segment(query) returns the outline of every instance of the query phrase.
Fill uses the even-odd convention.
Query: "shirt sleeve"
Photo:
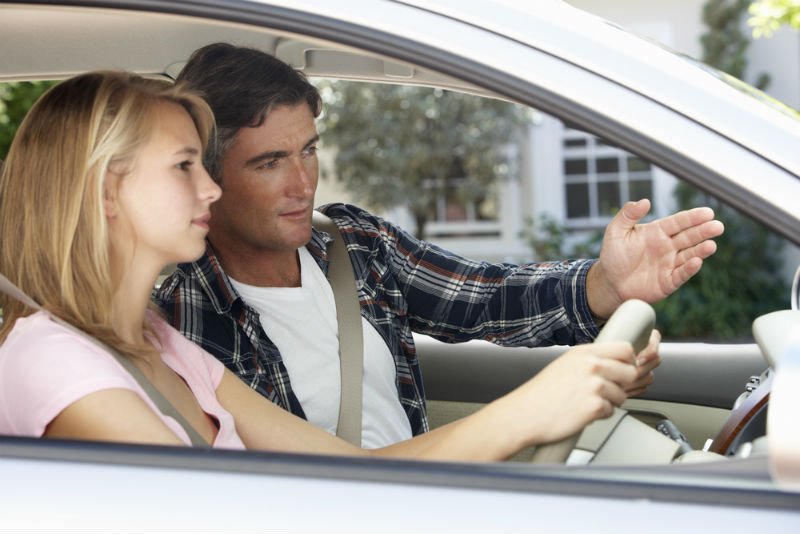
[[[110,354],[79,336],[54,323],[42,315],[23,319],[19,332],[13,331],[2,347],[0,358],[0,431],[8,434],[38,437],[43,435],[48,424],[66,408],[81,398],[101,390],[119,388],[137,391],[135,381]]]
[[[587,301],[586,276],[594,260],[570,260],[517,265],[470,260],[417,238],[393,224],[353,206],[334,204],[325,207],[325,214],[340,219],[350,229],[342,235],[359,246],[350,250],[370,250],[370,257],[352,263],[361,269],[362,292],[369,289],[374,280],[404,296],[403,311],[415,332],[427,334],[446,342],[459,342],[475,339],[484,339],[501,345],[532,346],[555,344],[570,345],[592,341],[598,332]]]

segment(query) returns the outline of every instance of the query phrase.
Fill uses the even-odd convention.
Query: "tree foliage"
[[[12,140],[20,123],[29,109],[39,96],[52,86],[54,82],[14,82],[12,83],[0,84],[0,160],[4,160],[6,156]]]
[[[753,36],[757,38],[762,37],[771,37],[781,26],[788,26],[796,29],[800,29],[800,0],[756,0],[749,7],[750,17],[747,24],[753,28]]]
[[[424,226],[431,216],[436,196],[442,194],[454,195],[461,203],[480,199],[492,184],[508,175],[510,166],[504,147],[528,117],[523,109],[511,103],[438,89],[400,85],[349,83],[345,81],[326,81],[319,84],[325,103],[325,112],[320,121],[320,129],[324,145],[336,147],[335,172],[356,199],[378,210],[405,204],[416,219],[418,236],[424,235]],[[455,190],[449,185],[451,178],[465,178]]]
[[[752,319],[762,314],[788,307],[789,290],[781,275],[784,264],[784,241],[755,222],[740,215],[731,208],[698,192],[687,184],[681,184],[676,189],[679,205],[683,207],[706,205],[714,208],[717,218],[725,224],[725,233],[715,240],[719,248],[713,257],[707,259],[701,272],[670,297],[656,305],[660,328],[671,337],[705,339],[708,332],[714,332],[716,340],[750,339]]]
[[[749,45],[749,41],[741,26],[741,17],[744,10],[748,7],[750,0],[708,0],[703,9],[703,22],[710,28],[701,38],[703,49],[703,61],[737,78],[742,79],[746,64],[745,52]]]

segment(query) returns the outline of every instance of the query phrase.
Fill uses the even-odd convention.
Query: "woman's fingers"
[[[634,352],[629,342],[605,342],[574,347],[549,365],[532,379],[507,397],[516,421],[525,420],[529,425],[525,432],[530,443],[545,443],[562,439],[577,432],[594,420],[611,415],[615,406],[620,406],[628,397],[626,391],[637,379],[638,373],[634,363]]]
[[[648,386],[654,382],[655,376],[653,372],[661,363],[661,358],[658,351],[660,345],[661,337],[660,332],[653,330],[647,347],[640,352],[636,357],[638,372],[638,376],[636,381],[626,389],[628,396],[636,396],[645,392]]]
[[[636,396],[640,395],[646,391],[648,386],[654,382],[654,374],[652,371],[643,376],[640,375],[638,379],[634,383],[624,389],[629,397]]]

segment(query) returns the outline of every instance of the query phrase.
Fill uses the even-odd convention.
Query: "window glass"
[[[565,139],[563,143],[565,148],[578,147],[585,147],[587,143],[587,139],[583,138],[577,138],[575,139]]]
[[[717,240],[719,252],[705,261],[702,273],[657,307],[659,326],[666,340],[751,341],[751,322],[758,315],[788,306],[788,283],[800,259],[799,251],[708,195],[703,195],[634,152],[574,128],[546,114],[471,95],[451,100],[447,91],[395,87],[381,92],[366,83],[350,89],[345,81],[324,94],[326,111],[319,123],[322,138],[320,156],[323,173],[317,196],[317,204],[340,201],[358,204],[416,235],[461,256],[477,260],[517,263],[597,255],[605,227],[626,201],[649,198],[653,208],[643,223],[692,206],[711,205],[727,228],[725,237]],[[341,117],[358,118],[354,110],[367,109],[357,124],[343,127]],[[463,140],[485,137],[484,144],[472,145]],[[352,169],[370,170],[354,176]]]
[[[620,201],[620,183],[616,181],[611,182],[601,182],[597,184],[598,194],[598,211],[600,216],[612,216],[618,211],[621,204]]]
[[[617,173],[620,171],[619,160],[617,157],[609,158],[598,158],[596,161],[596,173]]]
[[[590,216],[590,208],[589,189],[588,184],[582,183],[566,185],[567,197],[567,216],[570,218],[581,218]]]
[[[633,180],[628,183],[629,194],[629,198],[634,199],[649,198],[653,204],[653,209],[655,209],[655,204],[656,200],[653,194],[652,180]]]
[[[587,160],[583,159],[565,159],[564,162],[564,173],[568,175],[584,175],[588,173],[588,164]]]

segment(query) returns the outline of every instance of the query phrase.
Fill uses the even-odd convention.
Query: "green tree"
[[[784,241],[758,224],[740,215],[731,208],[700,193],[688,186],[680,185],[675,192],[682,207],[708,205],[714,208],[717,218],[725,223],[725,234],[716,240],[719,249],[705,264],[701,272],[670,297],[655,305],[661,330],[672,338],[705,339],[708,332],[714,332],[716,340],[742,340],[750,338],[752,320],[759,315],[787,307],[789,290],[782,279]]]
[[[700,38],[703,49],[703,62],[744,81],[744,74],[747,63],[746,53],[751,41],[743,30],[743,15],[750,5],[751,0],[710,0],[704,5],[702,17],[703,21],[708,28],[707,32]],[[769,78],[766,74],[762,74],[752,84],[760,89],[764,89],[769,83]]]
[[[8,152],[9,147],[18,127],[28,110],[40,95],[53,85],[53,82],[13,82],[11,83],[0,84],[0,160],[4,160]]]
[[[503,148],[528,117],[522,108],[511,103],[431,88],[380,84],[355,84],[344,81],[327,81],[318,83],[325,102],[325,111],[319,123],[324,145],[336,147],[335,172],[358,201],[378,210],[404,204],[415,217],[417,236],[424,236],[425,226],[434,212],[435,200],[438,195],[445,195],[459,202],[479,201],[497,180],[508,177],[510,165]],[[454,188],[452,178],[464,178]]]
[[[707,260],[703,270],[673,295],[655,306],[662,331],[671,338],[704,339],[709,332],[714,332],[717,339],[749,339],[752,320],[760,314],[787,307],[788,290],[779,274],[783,269],[783,240],[751,220],[742,216],[731,208],[699,192],[688,184],[682,183],[675,190],[677,203],[682,210],[699,205],[709,205],[714,208],[717,216],[726,226],[725,234],[716,240],[719,248],[716,254]],[[742,18],[749,4],[748,0],[711,0],[705,6],[702,16],[709,30],[702,38],[705,62],[742,80],[746,64],[745,53],[750,42],[742,31]],[[761,86],[767,85],[769,79],[762,75],[759,79]]]
[[[750,17],[747,24],[753,28],[753,36],[757,38],[762,37],[771,37],[781,26],[788,26],[796,29],[800,29],[800,0],[756,0],[749,7]]]

